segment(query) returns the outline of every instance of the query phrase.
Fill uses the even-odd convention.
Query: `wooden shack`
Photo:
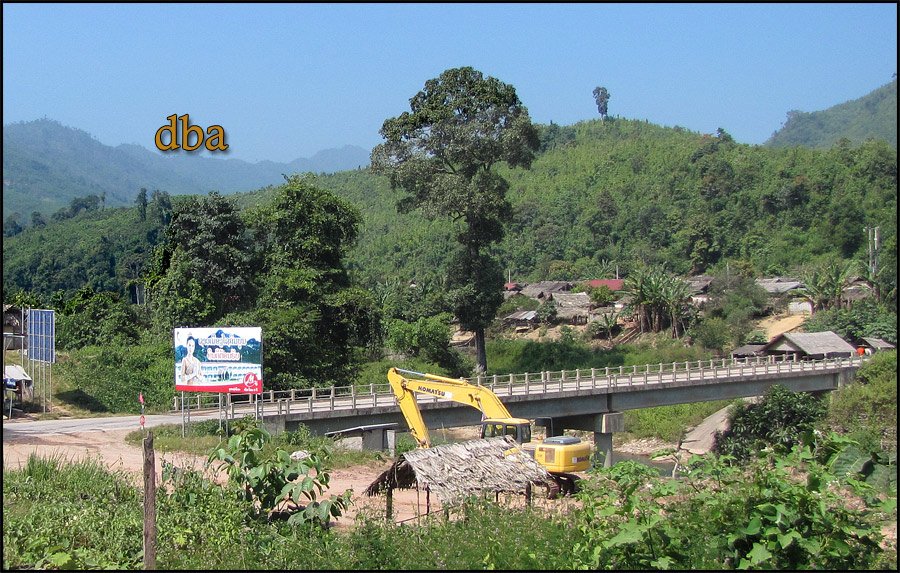
[[[469,498],[487,493],[517,493],[530,497],[533,485],[545,487],[549,493],[554,484],[548,472],[531,457],[521,450],[510,436],[502,436],[419,449],[402,454],[395,463],[381,474],[365,491],[367,496],[386,495],[386,516],[391,519],[392,509],[392,490],[397,489],[412,489],[418,487],[425,489],[427,495],[426,514],[430,512],[430,494],[435,493],[444,508],[457,505]]]

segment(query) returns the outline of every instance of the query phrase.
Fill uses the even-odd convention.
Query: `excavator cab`
[[[481,438],[488,438],[504,436],[511,436],[519,444],[523,444],[531,442],[531,426],[529,421],[524,419],[510,418],[512,419],[487,419],[482,421],[482,425]]]

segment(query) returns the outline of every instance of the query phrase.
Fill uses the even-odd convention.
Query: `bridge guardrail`
[[[817,360],[801,360],[769,356],[752,358],[730,358],[654,364],[484,376],[465,378],[468,382],[485,386],[501,397],[510,396],[543,394],[573,390],[586,390],[658,385],[675,382],[704,383],[722,378],[837,369],[858,366],[868,358],[864,356]],[[175,396],[172,411],[176,413],[182,410],[226,409],[234,418],[235,408],[248,409],[262,401],[267,413],[313,412],[334,410],[336,405],[346,408],[392,406],[396,404],[389,382],[364,386],[349,386],[265,391],[258,395],[199,394],[185,397],[183,405],[179,395]],[[438,397],[418,396],[418,402],[424,403],[441,401]]]

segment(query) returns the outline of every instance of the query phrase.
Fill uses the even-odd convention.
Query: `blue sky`
[[[154,134],[170,114],[189,114],[193,125],[222,125],[230,148],[227,158],[286,161],[349,144],[370,148],[382,141],[378,132],[384,120],[409,110],[409,100],[429,79],[452,67],[471,66],[514,86],[534,122],[566,125],[599,117],[591,90],[604,85],[611,95],[608,114],[707,133],[723,128],[741,143],[761,144],[784,123],[788,110],[817,111],[862,96],[891,81],[897,67],[897,4],[848,4],[60,4],[3,4],[3,122],[8,123],[46,117],[89,132],[107,146],[133,142],[153,149]]]

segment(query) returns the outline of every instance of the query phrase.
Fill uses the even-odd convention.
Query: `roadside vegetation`
[[[854,382],[813,406],[807,397],[774,390],[762,400],[759,412],[736,414],[733,421],[743,426],[742,441],[757,440],[745,457],[714,453],[683,460],[678,480],[663,477],[646,466],[629,461],[591,470],[576,498],[580,501],[563,512],[506,506],[487,499],[473,499],[444,516],[437,513],[416,526],[392,524],[378,514],[360,513],[351,529],[337,530],[324,527],[322,516],[339,514],[346,506],[341,495],[312,498],[313,489],[289,490],[277,486],[298,470],[325,482],[336,458],[326,440],[298,433],[275,437],[259,432],[250,419],[236,426],[228,442],[220,441],[208,453],[211,465],[225,461],[231,477],[223,487],[211,482],[201,472],[167,469],[158,499],[158,567],[170,569],[366,569],[378,570],[449,569],[803,569],[864,570],[897,568],[896,536],[885,538],[886,525],[896,525],[896,434],[885,434],[885,427],[896,428],[896,353],[883,353],[865,365]],[[22,469],[3,471],[3,568],[105,568],[138,569],[142,566],[142,495],[129,476],[111,471],[94,462],[32,457]],[[753,426],[762,414],[784,418],[783,433]],[[864,403],[867,413],[854,428],[846,428],[846,407],[858,408]],[[285,457],[296,447],[316,456],[303,467]],[[285,513],[278,492],[286,491],[302,503]],[[206,421],[194,431],[215,435],[219,427]]]

